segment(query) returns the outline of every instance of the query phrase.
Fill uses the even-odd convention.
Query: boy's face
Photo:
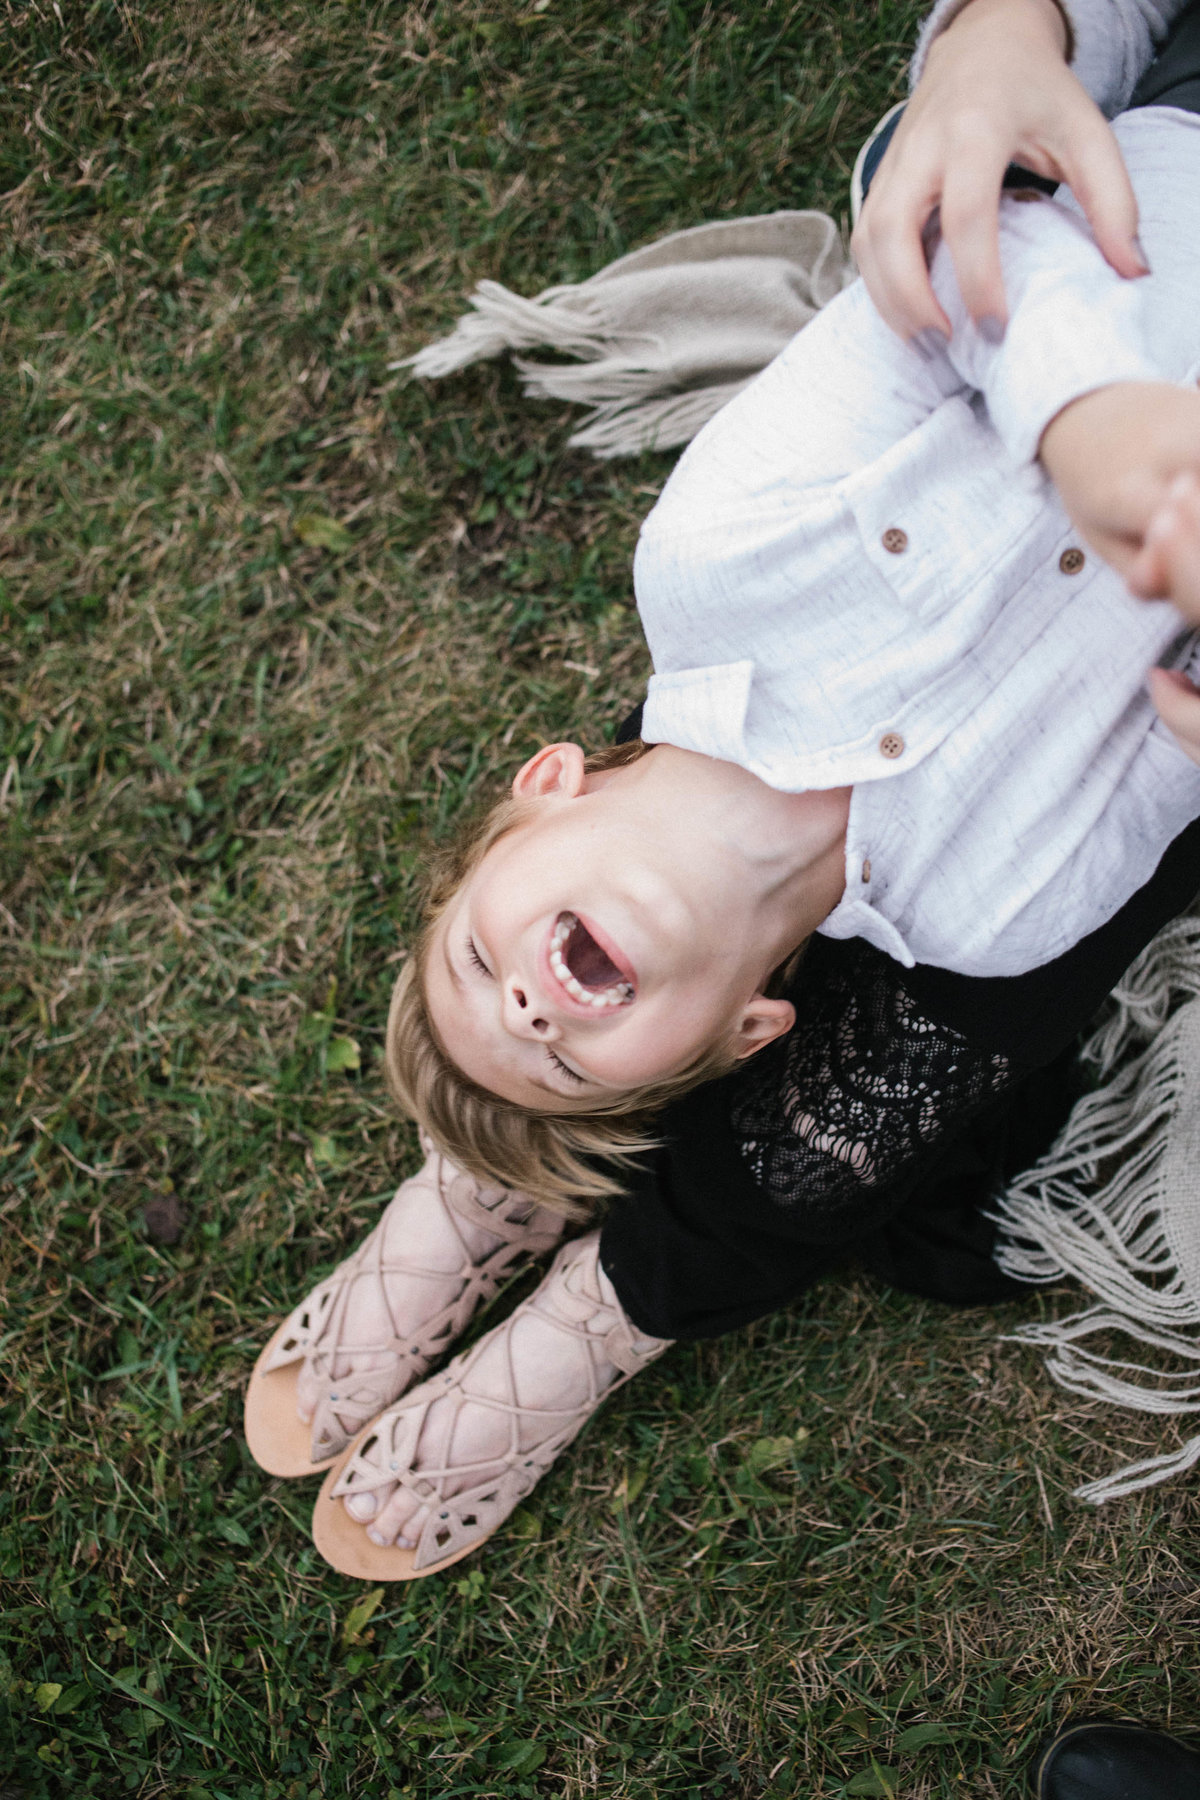
[[[626,817],[612,776],[587,777],[576,746],[550,746],[521,771],[513,791],[532,802],[529,817],[494,844],[444,912],[433,937],[426,972],[426,995],[435,1030],[447,1053],[469,1079],[505,1099],[541,1112],[583,1111],[684,1070],[707,1048],[727,1041],[733,1056],[749,1053],[790,1026],[793,1014],[788,1002],[767,1000],[757,991],[762,973],[752,947],[721,928],[720,906],[712,904],[712,880],[701,881],[645,829],[645,818]]]

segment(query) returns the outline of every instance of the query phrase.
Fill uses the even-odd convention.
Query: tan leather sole
[[[419,1570],[414,1569],[415,1549],[376,1546],[368,1537],[366,1527],[351,1518],[342,1499],[334,1499],[332,1492],[346,1463],[356,1454],[362,1442],[376,1430],[372,1422],[356,1436],[326,1475],[314,1508],[312,1528],[313,1543],[325,1561],[339,1573],[359,1579],[383,1582],[419,1580],[442,1571],[471,1555],[494,1535],[499,1526],[444,1558]]]
[[[297,1385],[302,1363],[298,1361],[267,1373],[262,1369],[286,1330],[287,1320],[277,1330],[259,1356],[247,1388],[244,1406],[244,1434],[253,1459],[266,1473],[283,1478],[297,1478],[322,1473],[337,1459],[331,1456],[315,1462],[311,1459],[311,1426],[300,1419],[297,1410]]]

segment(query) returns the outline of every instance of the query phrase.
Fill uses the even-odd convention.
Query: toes
[[[344,1502],[348,1514],[359,1523],[366,1523],[374,1518],[378,1509],[377,1497],[373,1492],[365,1491],[346,1496]]]
[[[374,1516],[367,1534],[375,1543],[391,1544],[401,1540],[413,1540],[419,1533],[418,1517],[423,1519],[426,1510],[401,1488],[394,1488]]]
[[[310,1423],[314,1415],[319,1395],[318,1385],[311,1371],[309,1363],[306,1359],[300,1366],[297,1378],[296,1391],[296,1405],[299,1418],[305,1423]]]

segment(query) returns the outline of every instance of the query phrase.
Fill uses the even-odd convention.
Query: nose
[[[555,1041],[560,1034],[559,1027],[540,1010],[536,997],[528,986],[517,977],[506,982],[503,1009],[503,1019],[506,1029],[515,1036],[547,1042]]]

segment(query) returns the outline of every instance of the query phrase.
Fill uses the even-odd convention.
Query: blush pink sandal
[[[494,1296],[502,1280],[525,1262],[550,1251],[560,1240],[565,1222],[518,1193],[478,1182],[422,1139],[428,1157],[420,1171],[401,1186],[382,1219],[353,1254],[303,1300],[275,1332],[258,1359],[247,1390],[244,1419],[247,1444],[256,1462],[271,1475],[301,1477],[327,1468],[356,1434],[422,1376],[463,1330],[477,1310]],[[388,1219],[396,1207],[413,1204],[415,1189],[426,1190],[429,1204],[440,1206],[462,1253],[458,1268],[430,1268],[388,1246]],[[388,1300],[388,1277],[413,1276],[444,1292],[453,1283],[453,1297],[435,1308],[413,1331],[400,1330]],[[364,1284],[372,1284],[393,1327],[389,1335],[362,1342],[352,1324]],[[306,1359],[321,1388],[312,1423],[301,1421],[297,1409],[297,1378]],[[335,1375],[334,1369],[353,1357],[370,1358],[374,1366],[354,1374]],[[493,1247],[473,1255],[464,1230],[484,1231]]]
[[[639,1334],[625,1316],[598,1264],[598,1230],[563,1246],[538,1290],[442,1372],[370,1424],[326,1476],[314,1510],[313,1537],[320,1554],[340,1573],[371,1581],[402,1581],[435,1574],[472,1553],[499,1528],[581,1430],[603,1399],[660,1356],[671,1342]],[[532,1312],[562,1336],[562,1355],[585,1373],[587,1398],[563,1408],[531,1407],[518,1402],[520,1379],[512,1347],[514,1330]],[[451,1447],[460,1413],[468,1403],[504,1417],[507,1445],[502,1453],[446,1466],[418,1466],[421,1438],[431,1408],[450,1404],[455,1416],[441,1440]],[[348,1496],[398,1487],[428,1511],[413,1548],[376,1545],[342,1502]],[[485,1356],[494,1372],[496,1346],[503,1347],[505,1400],[472,1386],[473,1376]]]

